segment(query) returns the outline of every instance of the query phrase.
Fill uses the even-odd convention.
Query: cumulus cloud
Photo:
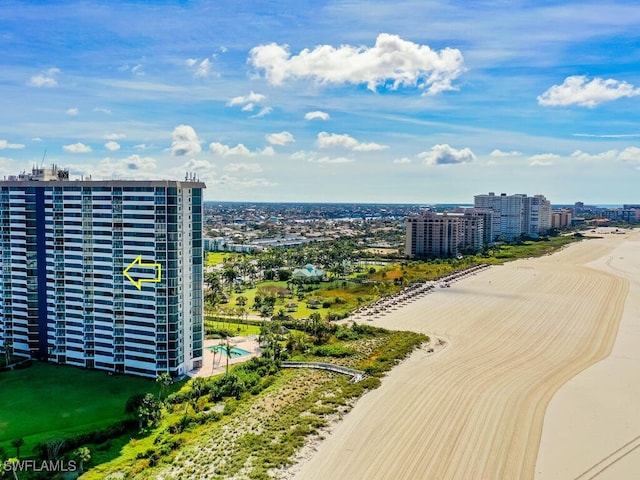
[[[251,156],[254,154],[243,144],[238,144],[234,147],[230,147],[224,144],[216,142],[214,142],[209,145],[209,151],[214,154],[225,157],[230,155],[245,156]]]
[[[502,151],[498,149],[494,149],[490,154],[491,157],[517,157],[522,155],[522,153],[518,151],[512,151],[508,152]]]
[[[543,106],[563,106],[576,104],[580,106],[593,107],[602,103],[625,97],[632,97],[640,94],[640,88],[636,88],[627,82],[610,79],[595,78],[589,81],[587,76],[571,76],[566,78],[561,85],[554,85],[537,98],[539,104]]]
[[[289,143],[296,142],[293,136],[289,131],[283,131],[279,133],[270,134],[266,135],[266,139],[270,144],[283,146]]]
[[[640,148],[636,147],[628,147],[619,153],[618,157],[621,161],[635,165],[638,168],[640,168]]]
[[[88,153],[92,151],[91,147],[83,144],[84,143],[74,143],[76,144],[72,144],[63,146],[63,150],[70,153]]]
[[[477,158],[475,155],[468,147],[460,150],[455,149],[446,144],[437,144],[429,151],[418,154],[418,158],[421,158],[426,165],[438,165],[453,164],[468,163],[473,161]]]
[[[6,140],[0,140],[0,150],[9,149],[24,149],[25,145],[24,144],[10,143]]]
[[[264,94],[254,93],[252,90],[249,95],[244,96],[240,96],[234,97],[227,102],[227,106],[237,106],[249,104],[254,104],[263,102],[266,98]]]
[[[405,157],[401,157],[403,158],[397,158],[393,160],[393,163],[396,164],[408,164],[412,163],[412,159]]]
[[[328,113],[321,111],[312,111],[305,114],[305,120],[315,120],[313,119],[327,120],[331,117]]]
[[[618,156],[619,151],[615,150],[611,150],[603,152],[596,154],[589,154],[584,152],[580,150],[575,150],[571,155],[571,157],[578,160],[587,161],[610,161],[615,160]]]
[[[120,149],[120,144],[114,141],[109,141],[104,144],[104,146],[105,148],[110,151],[116,151]]]
[[[142,157],[138,155],[132,155],[125,158],[117,159],[106,157],[96,164],[86,165],[69,165],[70,169],[73,173],[86,176],[90,175],[95,178],[100,179],[141,179],[158,178],[157,173],[158,168],[156,160],[151,157]]]
[[[51,68],[43,72],[33,76],[29,79],[28,84],[30,86],[39,88],[44,87],[50,88],[58,86],[57,77],[60,72],[59,68]]]
[[[231,172],[244,172],[257,173],[262,171],[261,165],[256,163],[231,163],[223,168],[224,171]]]
[[[77,116],[79,113],[79,109],[77,108],[70,108],[64,112],[68,115],[73,116]]]
[[[186,61],[187,66],[191,69],[196,77],[207,77],[211,74],[212,64],[211,60],[208,57],[203,60],[191,58]]]
[[[320,45],[311,50],[305,49],[298,54],[292,56],[287,45],[279,45],[275,43],[254,47],[250,52],[249,63],[258,70],[263,70],[266,78],[272,85],[280,85],[289,79],[314,79],[321,84],[366,84],[369,89],[374,91],[381,86],[387,86],[393,89],[401,87],[416,86],[430,94],[434,94],[453,89],[451,82],[459,76],[464,70],[462,53],[456,49],[446,48],[438,52],[425,45],[421,45],[401,39],[398,35],[383,33],[377,37],[374,47],[343,45],[337,48],[329,45]]]
[[[172,134],[173,141],[171,147],[172,154],[175,156],[183,156],[196,154],[201,152],[200,141],[194,129],[188,125],[179,125],[174,130]]]
[[[355,151],[377,151],[386,149],[388,146],[375,143],[363,143],[359,141],[347,134],[330,134],[326,132],[320,132],[317,136],[317,144],[319,148],[327,148],[340,147]]]

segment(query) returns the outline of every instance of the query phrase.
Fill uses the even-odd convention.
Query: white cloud
[[[272,108],[270,107],[263,107],[257,114],[252,116],[251,118],[260,118],[265,116],[271,113],[272,112]]]
[[[266,139],[270,144],[283,146],[287,144],[295,141],[294,137],[289,131],[283,131],[279,133],[270,134],[266,135]]]
[[[549,166],[553,164],[555,160],[561,158],[560,155],[549,153],[542,154],[538,154],[528,157],[529,166]]]
[[[43,140],[39,137],[34,137],[30,139],[33,141],[36,142],[40,142]]]
[[[24,149],[26,145],[22,144],[18,144],[10,143],[6,140],[0,140],[0,150],[9,149]]]
[[[137,150],[145,150],[149,147],[145,144],[137,144],[136,146],[135,144],[133,148]]]
[[[408,164],[412,163],[412,159],[405,157],[401,157],[403,158],[397,158],[393,160],[393,163],[396,164]]]
[[[143,66],[140,64],[138,64],[131,68],[131,72],[136,75],[140,76],[144,75]]]
[[[267,156],[273,156],[275,153],[275,151],[272,146],[268,146],[263,149],[258,151],[259,154]]]
[[[79,113],[79,109],[77,108],[70,108],[64,112],[68,115],[73,116],[77,116]]]
[[[262,171],[261,165],[256,163],[231,163],[223,168],[224,171],[231,172],[246,172],[257,173]]]
[[[97,107],[93,109],[93,111],[109,115],[113,114],[111,110],[106,108]]]
[[[238,144],[234,147],[230,147],[227,145],[216,142],[214,142],[209,145],[209,151],[215,155],[218,155],[224,157],[233,155],[242,156],[251,156],[255,155],[243,144]]]
[[[615,161],[618,157],[618,150],[611,150],[607,151],[597,154],[589,154],[584,152],[580,150],[575,150],[570,156],[578,160],[587,161]]]
[[[120,133],[108,133],[103,136],[104,139],[109,140],[118,140],[126,138],[126,134]]]
[[[291,155],[291,159],[295,161],[306,161],[311,163],[328,164],[333,164],[350,163],[355,161],[355,159],[346,157],[339,157],[319,156],[317,152],[302,151],[298,151]]]
[[[59,68],[51,68],[40,74],[32,76],[28,82],[28,85],[34,87],[47,87],[49,88],[58,86],[57,77],[60,72]]]
[[[266,95],[255,93],[252,90],[249,95],[245,96],[240,96],[234,97],[226,103],[229,106],[234,106],[243,105],[251,103],[260,103],[266,99]]]
[[[317,144],[319,148],[327,148],[340,147],[355,151],[377,151],[386,149],[388,146],[375,143],[362,143],[347,134],[330,134],[326,132],[320,132],[317,136]]]
[[[245,105],[241,108],[241,111],[253,111],[255,106],[253,103],[249,103]]]
[[[438,52],[425,45],[421,45],[401,39],[399,36],[382,33],[377,38],[374,47],[343,45],[337,48],[329,45],[320,45],[311,50],[305,48],[297,55],[292,56],[287,45],[270,44],[254,47],[250,52],[249,63],[259,70],[263,70],[268,81],[274,85],[280,85],[288,79],[314,79],[321,84],[366,84],[369,89],[374,91],[380,86],[389,86],[393,89],[403,86],[416,86],[432,94],[453,89],[450,83],[464,71],[462,54],[458,49],[446,48]]]
[[[636,147],[628,147],[618,154],[618,159],[624,162],[633,164],[640,168],[640,148]]]
[[[195,131],[190,125],[179,125],[174,130],[172,134],[173,141],[171,147],[172,154],[175,156],[183,156],[196,154],[201,152],[200,140],[199,140]]]
[[[104,144],[104,146],[105,148],[110,151],[116,151],[120,149],[120,144],[114,141],[109,141]]]
[[[197,172],[198,171],[214,169],[215,165],[210,162],[206,160],[198,159],[191,159],[181,167],[182,170],[193,171]]]
[[[327,120],[331,117],[328,113],[321,111],[313,111],[305,114],[305,120],[315,120],[313,119]]]
[[[522,153],[518,151],[515,151],[505,152],[498,149],[494,149],[490,154],[491,157],[517,157],[522,155]]]
[[[250,178],[252,179],[239,178],[228,175],[222,175],[216,180],[213,183],[240,189],[248,189],[277,186],[278,184],[269,180],[262,178]]]
[[[151,157],[142,157],[138,155],[132,155],[126,158],[118,159],[107,157],[96,164],[95,163],[79,165],[69,165],[70,170],[77,175],[91,176],[95,179],[142,179],[159,178],[158,173],[158,168],[156,160]]]
[[[211,74],[212,64],[211,60],[208,57],[202,60],[191,58],[185,62],[188,67],[193,70],[194,75],[197,77],[207,77]]]
[[[84,143],[74,143],[76,144],[72,144],[63,146],[63,150],[64,150],[70,153],[88,153],[92,151],[91,147],[83,144]]]
[[[437,144],[429,151],[418,154],[418,158],[421,158],[426,165],[438,165],[453,164],[468,163],[473,161],[477,158],[475,155],[468,147],[460,150],[455,149],[446,144]]]
[[[575,104],[588,107],[593,107],[604,102],[611,101],[624,97],[632,97],[640,94],[640,89],[626,82],[610,79],[595,78],[589,82],[587,76],[571,76],[566,78],[561,85],[554,85],[537,98],[539,104],[543,106],[563,106]]]

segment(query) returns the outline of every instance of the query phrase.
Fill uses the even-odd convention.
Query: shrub
[[[342,358],[350,356],[356,353],[354,349],[340,345],[324,345],[322,346],[314,347],[311,351],[312,354],[317,356],[324,357]]]

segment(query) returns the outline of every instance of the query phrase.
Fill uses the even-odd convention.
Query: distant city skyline
[[[0,111],[0,179],[42,162],[69,168],[73,177],[91,175],[95,179],[183,179],[188,170],[207,183],[205,201],[408,203],[468,203],[480,192],[543,194],[554,204],[614,205],[639,202],[637,187],[640,173],[640,10],[633,1],[474,2],[356,1],[237,2],[232,0],[182,2],[58,1],[39,4],[10,1],[0,3],[0,34],[3,107]]]

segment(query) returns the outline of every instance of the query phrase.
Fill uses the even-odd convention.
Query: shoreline
[[[640,369],[640,353],[637,348],[640,336],[640,259],[637,253],[640,249],[640,232],[636,231],[627,241],[621,244],[608,255],[587,265],[591,268],[602,271],[607,271],[626,279],[629,283],[629,289],[615,343],[609,356],[581,372],[567,382],[550,402],[546,413],[536,469],[536,480],[552,480],[557,478],[618,480],[636,478],[640,468],[640,406],[637,406],[640,390],[637,380]]]
[[[606,255],[622,239],[616,235],[616,240],[604,238],[577,243],[547,256],[510,262],[466,278],[445,291],[437,291],[371,322],[373,325],[448,337],[451,345],[435,358],[426,360],[411,357],[391,371],[378,389],[361,398],[342,422],[330,426],[331,432],[314,447],[317,451],[297,464],[295,478],[425,478],[533,478],[546,407],[555,393],[573,377],[607,356],[613,346],[627,293],[627,281],[611,273],[585,268],[585,264]],[[608,322],[598,322],[598,313],[607,312]]]

